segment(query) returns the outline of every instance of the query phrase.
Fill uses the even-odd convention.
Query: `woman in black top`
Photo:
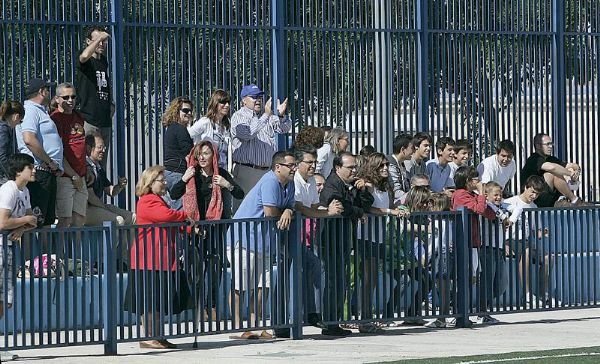
[[[174,198],[170,192],[173,186],[181,179],[187,168],[186,158],[193,146],[193,142],[187,130],[187,126],[194,120],[193,109],[193,105],[191,101],[184,97],[177,97],[169,105],[162,118],[162,122],[165,129],[163,141],[164,157],[164,163],[165,170],[164,175],[167,182],[167,188],[169,192],[165,199],[172,209],[178,210],[182,210],[182,201],[178,198]]]
[[[4,101],[0,106],[0,186],[8,180],[8,160],[15,152],[16,142],[14,129],[23,119],[25,112],[23,105],[17,101]]]
[[[189,216],[195,220],[209,220],[230,219],[232,215],[232,205],[233,197],[240,200],[244,198],[244,192],[225,169],[218,167],[218,152],[216,146],[210,141],[205,140],[199,143],[190,154],[190,166],[178,182],[172,187],[171,194],[173,198],[181,198],[185,193],[184,202],[184,209]],[[227,264],[224,260],[225,236],[227,229],[227,224],[203,225],[207,232],[201,239],[199,252],[201,260],[204,264],[204,279],[199,282],[198,292],[206,292],[206,296],[200,294],[199,307],[211,308],[211,320],[218,320],[217,307],[218,297],[226,297],[226,293],[219,294],[219,288],[224,268]],[[210,288],[205,290],[204,285]],[[214,192],[215,188],[220,190]]]

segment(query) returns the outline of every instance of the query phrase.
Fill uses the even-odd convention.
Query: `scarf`
[[[195,176],[187,182],[185,195],[183,197],[183,208],[189,218],[190,217],[196,221],[200,220],[200,213],[198,208],[196,183]],[[206,213],[206,220],[217,220],[221,218],[223,209],[223,203],[221,190],[220,186],[213,183],[211,199],[208,205]],[[198,167],[198,157],[201,148],[196,145],[191,150],[187,158],[187,167]],[[212,160],[213,170],[213,177],[219,175],[218,159],[219,155],[214,144],[213,147],[213,156]]]

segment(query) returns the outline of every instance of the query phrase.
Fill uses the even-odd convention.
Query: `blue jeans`
[[[181,180],[183,174],[181,173],[165,170],[164,174],[167,184],[167,188],[169,192],[175,184]],[[175,210],[181,210],[183,207],[183,203],[182,198],[175,200],[170,197],[168,192],[164,197],[164,199],[171,208]]]

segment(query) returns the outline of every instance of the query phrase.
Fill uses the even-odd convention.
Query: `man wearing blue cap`
[[[231,127],[233,158],[234,164],[232,174],[242,189],[247,193],[270,168],[271,160],[276,150],[276,139],[278,133],[287,133],[291,128],[291,121],[286,115],[288,102],[287,97],[282,104],[277,99],[277,110],[279,115],[274,115],[272,109],[272,102],[271,98],[265,103],[263,111],[262,105],[264,93],[258,86],[252,84],[243,86],[240,95],[242,102],[242,107],[234,113],[231,119]],[[234,201],[234,211],[239,205],[240,201]]]
[[[17,143],[19,152],[31,155],[34,159],[34,167],[36,171],[36,179],[28,184],[31,200],[31,207],[38,216],[40,226],[48,226],[54,223],[56,216],[55,212],[57,184],[57,177],[63,173],[63,143],[55,124],[48,114],[47,107],[50,101],[50,88],[55,86],[55,82],[48,82],[39,78],[32,78],[28,83],[25,94],[27,99],[24,103],[25,115],[21,124],[17,125],[16,130]]]

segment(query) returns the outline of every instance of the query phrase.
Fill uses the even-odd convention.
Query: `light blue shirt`
[[[48,156],[53,160],[58,163],[60,169],[63,170],[63,144],[54,121],[52,121],[44,106],[28,100],[24,102],[25,115],[21,124],[16,126],[16,134],[17,144],[19,152],[29,154],[34,158],[35,166],[46,164],[33,154],[26,145],[23,139],[22,132],[31,132],[35,134],[38,141]]]
[[[288,182],[284,187],[279,181],[273,171],[269,171],[263,176],[247,195],[242,202],[232,219],[265,218],[263,206],[268,206],[275,207],[281,210],[292,209],[295,203],[295,190],[293,181]],[[236,223],[230,228],[234,229],[234,243],[239,243],[242,247],[251,251],[256,251],[260,253],[270,251],[270,246],[271,236],[275,237],[275,222],[264,224],[251,222],[241,223]]]
[[[450,177],[452,169],[448,163],[444,166],[440,165],[437,158],[430,160],[426,163],[426,174],[430,179],[431,191],[436,192],[442,192],[445,188],[449,188],[454,187],[454,182]]]

